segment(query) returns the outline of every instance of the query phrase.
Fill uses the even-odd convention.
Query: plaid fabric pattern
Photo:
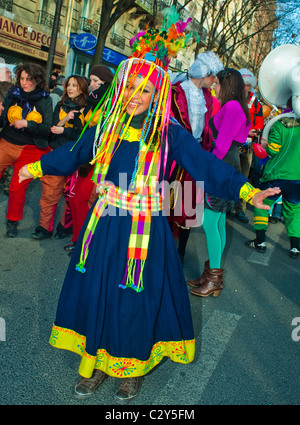
[[[156,193],[157,178],[160,156],[160,143],[142,143],[141,141],[136,163],[136,168],[133,173],[131,183],[133,183],[134,191],[126,191],[114,186],[106,184],[105,180],[113,154],[118,147],[121,140],[126,136],[126,139],[131,141],[133,135],[140,138],[140,131],[119,125],[119,133],[107,138],[105,143],[99,147],[95,160],[96,163],[93,178],[94,182],[98,184],[99,198],[95,206],[86,230],[83,240],[80,260],[75,269],[84,273],[86,259],[89,251],[89,247],[97,224],[106,206],[111,205],[123,209],[132,211],[132,224],[129,238],[127,254],[127,264],[123,280],[119,286],[123,288],[130,287],[138,292],[143,291],[143,271],[147,255],[150,236],[151,222],[151,211],[158,211],[162,209],[162,203],[160,195]]]
[[[159,151],[153,151],[147,150],[147,146],[145,144],[141,151],[139,162],[139,170],[136,176],[136,191],[145,195],[150,195],[156,191],[157,179],[157,172],[159,160],[160,154],[159,156]]]
[[[128,253],[127,257],[133,259],[137,259],[146,260],[147,254],[150,235],[151,217],[151,212],[144,212],[146,213],[133,214],[132,219],[132,224],[130,238],[129,237]]]
[[[95,205],[84,235],[81,252],[80,259],[75,269],[84,273],[86,260],[89,252],[89,247],[98,222],[105,208],[110,205],[131,211],[132,215],[132,225],[129,239],[127,255],[127,265],[124,277],[120,287],[124,288],[130,287],[139,292],[143,289],[142,280],[142,273],[147,255],[150,236],[151,216],[151,212],[162,210],[162,200],[160,195],[152,196],[147,196],[132,192],[127,191],[115,186],[104,184],[99,187],[99,199]]]
[[[141,215],[146,214],[150,212],[159,211],[162,209],[162,201],[160,195],[158,194],[155,196],[146,196],[138,193],[127,191],[115,186],[104,184],[98,188],[98,191],[107,204],[123,209],[131,211],[133,216],[137,214],[141,213]]]

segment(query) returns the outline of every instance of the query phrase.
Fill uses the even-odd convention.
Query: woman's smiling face
[[[130,87],[126,87],[124,95],[125,102],[129,101],[126,109],[128,114],[131,115],[134,111],[134,115],[139,115],[145,111],[149,108],[155,87],[150,81],[147,82],[141,94],[141,89],[139,90],[133,95],[135,91],[141,84],[145,79],[141,76],[137,76]]]

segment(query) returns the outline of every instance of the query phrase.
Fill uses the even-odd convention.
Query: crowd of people
[[[299,205],[299,152],[288,161],[290,144],[299,137],[300,126],[280,120],[271,132],[267,151],[270,158],[261,174],[263,186],[255,188],[249,179],[253,157],[251,144],[262,132],[262,108],[253,90],[255,78],[250,71],[224,67],[219,58],[212,52],[200,53],[188,71],[179,75],[172,83],[168,72],[169,55],[174,55],[184,44],[185,36],[180,22],[170,22],[167,14],[164,20],[164,31],[149,29],[139,34],[131,41],[132,57],[121,63],[114,76],[109,67],[100,64],[90,69],[89,84],[85,78],[73,74],[64,80],[63,92],[53,108],[54,83],[49,93],[43,68],[34,64],[19,64],[15,70],[16,80],[0,106],[0,177],[6,168],[13,165],[14,169],[10,185],[7,215],[7,237],[16,237],[23,212],[27,187],[33,178],[40,178],[42,186],[40,223],[31,237],[39,240],[52,238],[58,201],[64,195],[64,210],[56,229],[55,236],[61,238],[72,233],[72,242],[64,248],[72,255],[61,293],[50,340],[54,347],[73,351],[81,356],[79,370],[80,378],[74,389],[74,396],[81,398],[89,397],[110,375],[122,379],[116,394],[117,400],[127,400],[137,396],[145,375],[158,365],[164,356],[185,364],[194,360],[195,341],[187,288],[182,267],[191,226],[195,219],[195,206],[198,201],[204,204],[203,227],[206,238],[208,257],[201,277],[187,282],[193,288],[191,293],[198,296],[219,295],[224,286],[222,256],[226,241],[226,216],[235,209],[237,218],[246,224],[245,206],[240,199],[254,206],[256,239],[246,244],[262,253],[261,233],[265,231],[270,206],[281,194],[283,199],[283,214],[291,243],[291,253],[294,259],[299,255]],[[175,188],[171,194],[168,217],[164,211],[163,200],[166,183],[191,182],[192,209],[183,204],[180,215],[176,215],[176,202],[182,202]],[[198,181],[204,181],[204,195],[198,197]],[[279,158],[280,168],[273,161],[273,157]],[[165,49],[157,49],[159,42],[164,43]],[[178,250],[173,240],[179,237]]]
[[[102,65],[93,68],[94,74],[90,74],[90,88],[87,77],[72,75],[67,78],[53,74],[48,85],[44,68],[36,64],[27,63],[16,66],[14,70],[16,83],[12,84],[12,73],[10,73],[10,86],[5,85],[6,91],[0,104],[0,125],[1,131],[0,138],[0,174],[3,175],[8,168],[11,173],[5,177],[4,182],[9,185],[8,195],[7,226],[7,237],[12,238],[17,236],[19,223],[22,219],[26,192],[30,181],[19,183],[18,171],[23,165],[31,161],[38,160],[42,155],[78,138],[90,116],[93,104],[90,99],[97,100],[97,92],[100,86],[107,89],[107,85],[112,81],[113,74],[109,67]],[[80,174],[80,170],[69,176],[45,176],[41,178],[42,188],[42,194],[40,200],[40,221],[31,237],[40,240],[52,237],[58,203],[63,195],[65,199],[63,214],[56,228],[55,238],[63,238],[73,233],[73,217],[83,213],[81,204],[79,213],[75,202],[73,202],[74,213],[72,214],[70,204],[74,189]],[[93,126],[97,122],[94,118]]]

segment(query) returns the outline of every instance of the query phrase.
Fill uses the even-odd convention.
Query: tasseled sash
[[[124,190],[118,187],[107,184],[99,185],[98,191],[100,191],[98,200],[95,205],[84,235],[79,263],[76,265],[76,269],[84,274],[86,260],[88,255],[90,244],[99,220],[105,208],[109,205],[128,210],[132,216],[132,223],[127,252],[127,261],[125,273],[122,282],[118,285],[122,288],[130,287],[138,292],[143,291],[143,271],[147,255],[150,236],[151,220],[151,212],[162,211],[162,202],[160,194],[153,196],[149,196]]]

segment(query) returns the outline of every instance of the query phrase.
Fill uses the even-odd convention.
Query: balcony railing
[[[99,24],[90,19],[88,19],[84,17],[82,17],[80,21],[80,28],[82,31],[90,33],[96,36],[98,36],[99,28]]]
[[[42,10],[40,10],[38,11],[39,17],[38,23],[41,25],[43,25],[50,28],[53,28],[54,22],[54,15],[50,14],[49,13]],[[60,31],[61,24],[61,20],[60,19],[58,30]]]
[[[12,12],[13,2],[13,0],[0,0],[0,8],[2,8],[7,11],[10,12]]]
[[[42,10],[40,10],[38,11],[39,15],[39,21],[38,21],[40,25],[43,25],[47,27],[52,28],[54,23],[54,15],[48,13]]]
[[[142,8],[146,10],[150,13],[154,12],[153,11],[154,1],[152,0],[136,0],[136,4]]]
[[[175,63],[175,67],[177,70],[181,70],[182,69],[182,65],[183,65],[181,61],[177,59],[176,59]]]
[[[111,44],[122,49],[126,48],[125,47],[125,37],[123,37],[117,34],[113,33],[112,35],[111,33],[110,40]]]
[[[7,11],[10,12],[12,12],[13,2],[13,0],[0,0],[0,8],[2,8]]]
[[[172,0],[163,0],[159,2],[158,3],[158,10],[160,10],[160,11],[167,7],[170,7],[172,4],[173,3]]]

